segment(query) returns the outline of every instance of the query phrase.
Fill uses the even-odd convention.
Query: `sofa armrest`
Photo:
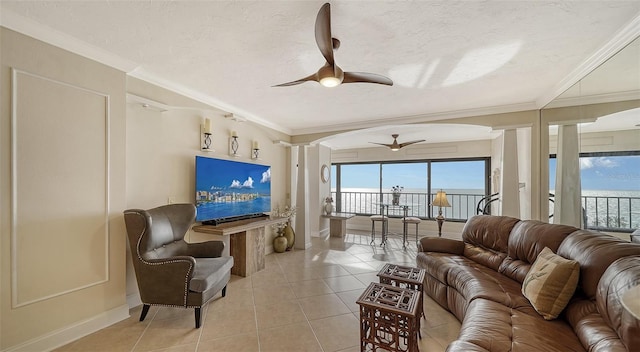
[[[436,238],[422,237],[420,241],[419,251],[424,252],[434,252],[449,253],[453,254],[462,255],[464,251],[465,246],[463,241],[444,238]]]
[[[224,248],[224,241],[215,240],[214,241],[210,241],[195,243],[187,243],[187,254],[196,258],[205,258],[220,257]]]

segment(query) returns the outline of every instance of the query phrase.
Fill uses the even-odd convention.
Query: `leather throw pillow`
[[[540,253],[524,279],[522,287],[522,293],[530,302],[534,308],[544,319],[549,320],[555,319],[562,311],[572,297],[578,283],[580,267],[577,261],[566,259],[553,253],[553,251],[546,246]]]

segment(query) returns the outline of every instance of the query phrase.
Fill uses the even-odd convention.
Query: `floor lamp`
[[[431,205],[434,206],[438,206],[439,210],[438,215],[436,219],[438,226],[438,234],[440,238],[442,234],[442,226],[444,222],[445,218],[442,214],[442,207],[449,207],[451,206],[448,201],[446,196],[446,192],[445,192],[441,190],[437,192],[436,196]]]

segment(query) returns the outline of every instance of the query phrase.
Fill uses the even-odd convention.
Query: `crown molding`
[[[199,102],[206,104],[215,108],[240,117],[254,123],[286,134],[291,135],[291,130],[278,125],[259,117],[249,112],[190,88],[183,85],[150,73],[140,67],[127,74],[130,76],[161,87]]]
[[[623,101],[636,100],[640,99],[640,90],[634,90],[630,91],[593,95],[583,96],[564,98],[556,99],[545,106],[545,109],[554,108],[575,106],[596,104],[618,102]]]
[[[640,12],[635,17],[618,31],[605,45],[600,48],[585,60],[575,69],[571,73],[552,88],[549,93],[545,94],[536,100],[537,109],[540,109],[544,107],[571,87],[585,77],[595,69],[625,47],[635,39],[640,36]]]
[[[87,43],[69,35],[3,8],[0,12],[0,25],[7,28],[44,42],[122,71],[128,75],[145,81],[203,103],[218,109],[241,116],[252,122],[286,134],[291,134],[291,130],[273,123],[248,112],[209,96],[196,91],[185,86],[157,76],[145,71],[139,64]]]
[[[293,130],[294,135],[300,135],[317,133],[334,132],[349,130],[370,129],[368,128],[385,126],[392,124],[396,125],[421,123],[440,120],[446,120],[458,118],[520,112],[534,110],[538,110],[534,102],[528,102],[530,103],[513,104],[480,108],[431,113],[407,116],[403,116],[396,117],[341,124],[336,124],[329,126],[324,126]]]
[[[82,41],[74,37],[17,14],[4,8],[0,12],[0,25],[7,28],[60,48],[88,58],[125,72],[133,71],[139,64]]]

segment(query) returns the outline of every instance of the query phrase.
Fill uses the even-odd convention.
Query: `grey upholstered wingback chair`
[[[188,243],[184,241],[184,235],[195,221],[196,209],[193,204],[171,204],[148,210],[132,209],[124,211],[125,221],[138,285],[143,306],[140,321],[144,320],[151,305],[174,306],[189,308],[195,308],[195,326],[199,329],[201,322],[201,307],[222,289],[222,297],[226,296],[226,286],[230,278],[234,257],[221,257],[224,246],[223,241],[211,241],[200,243]]]

